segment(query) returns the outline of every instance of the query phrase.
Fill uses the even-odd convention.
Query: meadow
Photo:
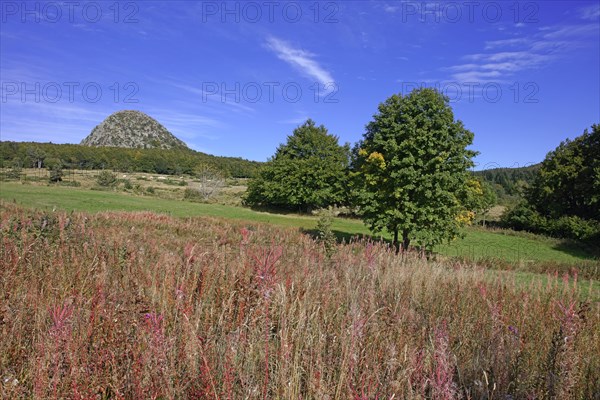
[[[542,398],[573,399],[596,398],[600,392],[599,303],[580,291],[582,286],[566,277],[552,276],[525,286],[509,274],[492,279],[474,263],[426,261],[414,255],[396,256],[387,244],[358,240],[338,245],[328,254],[322,244],[295,229],[254,222],[203,217],[181,218],[147,212],[106,212],[90,213],[32,210],[3,201],[1,219],[2,245],[0,249],[0,362],[2,398],[211,398],[216,399],[269,398],[361,399]]]
[[[156,187],[152,195],[118,190],[94,190],[93,175],[79,187],[10,182],[0,182],[1,232],[0,306],[1,360],[2,398],[292,398],[366,399],[537,398],[593,398],[600,395],[598,321],[600,317],[600,289],[598,265],[592,254],[570,242],[504,230],[468,227],[462,239],[436,249],[436,254],[428,260],[416,254],[395,256],[384,236],[373,236],[358,219],[334,218],[332,228],[339,242],[332,251],[314,239],[317,216],[263,212],[227,204],[182,201],[179,186],[157,179],[139,179],[143,185]]]
[[[183,195],[180,188],[143,180],[144,186],[155,185],[160,193],[152,195],[140,195],[124,191],[88,190],[93,186],[89,182],[81,187],[69,187],[41,184],[22,184],[15,182],[1,182],[0,199],[33,208],[96,212],[107,211],[152,211],[178,217],[211,216],[243,221],[271,223],[279,226],[294,227],[307,231],[314,230],[319,218],[315,216],[258,211],[222,202],[204,203],[181,201]],[[569,272],[574,268],[587,277],[600,278],[600,263],[593,260],[597,257],[595,253],[570,241],[514,232],[509,230],[469,227],[464,230],[464,236],[447,245],[439,246],[434,251],[440,255],[488,262],[489,268],[544,272]],[[373,239],[390,239],[389,235],[373,235],[360,220],[347,218],[334,218],[332,228],[338,239],[347,241],[356,235],[369,236]],[[236,193],[240,190],[237,185],[230,189]],[[239,195],[227,195],[228,199]],[[239,201],[228,201],[236,205]]]

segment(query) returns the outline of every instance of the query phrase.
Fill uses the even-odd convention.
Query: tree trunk
[[[403,252],[407,252],[410,243],[410,239],[408,236],[408,231],[404,230],[406,231],[403,231],[403,245],[402,243]]]
[[[399,253],[400,249],[400,244],[398,240],[398,229],[397,227],[394,231],[393,247],[394,245],[396,252],[397,255]]]

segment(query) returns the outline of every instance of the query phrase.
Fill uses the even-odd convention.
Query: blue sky
[[[451,2],[373,1],[276,1],[238,2],[138,1],[20,2],[2,1],[0,40],[0,135],[2,140],[78,143],[110,113],[123,109],[137,109],[148,113],[194,149],[215,154],[265,161],[295,128],[308,117],[325,126],[342,141],[353,143],[359,140],[379,103],[394,93],[405,93],[417,86],[434,86],[449,95],[456,116],[476,135],[473,148],[481,153],[476,160],[480,168],[499,166],[521,166],[539,162],[564,139],[575,137],[592,124],[600,122],[600,14],[598,1]]]

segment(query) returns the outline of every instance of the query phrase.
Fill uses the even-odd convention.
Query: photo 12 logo
[[[496,82],[462,82],[453,81],[449,82],[401,82],[401,94],[407,94],[416,89],[429,87],[434,88],[444,95],[448,97],[450,103],[456,103],[460,101],[466,101],[472,103],[479,99],[489,103],[498,103],[504,98],[516,103],[539,103],[538,95],[540,90],[537,82],[513,82],[509,84],[503,84]]]
[[[538,23],[539,3],[530,1],[525,2],[519,1],[464,1],[460,2],[454,1],[439,1],[435,2],[429,1],[400,1],[397,6],[389,5],[387,10],[399,13],[403,23],[411,22],[432,23],[451,23],[466,22],[473,23],[481,21],[490,23],[505,22],[511,21],[516,24]]]
[[[33,102],[37,103],[44,102],[49,103],[66,102],[73,103],[77,101],[82,101],[88,103],[97,103],[105,96],[110,96],[111,101],[115,103],[138,103],[139,101],[136,96],[140,90],[136,82],[127,82],[123,84],[116,82],[104,87],[96,82],[28,82],[8,81],[1,83],[1,102],[6,103],[10,101],[18,101],[22,103]]]
[[[308,86],[303,86],[296,82],[291,81],[287,82],[248,82],[243,84],[239,82],[230,83],[209,81],[211,82],[202,82],[201,86],[202,96],[202,102],[215,101],[219,101],[225,103],[232,101],[236,103],[254,103],[263,102],[274,103],[280,100],[289,103],[298,103],[307,93],[315,103],[323,103],[330,104],[339,102],[337,96],[339,89],[335,82],[323,83],[315,82]]]
[[[97,23],[101,21],[109,21],[115,23],[138,23],[137,15],[139,11],[138,3],[129,1],[125,2],[114,1],[88,2],[67,1],[55,2],[32,2],[2,1],[0,8],[1,15],[0,20],[4,23],[16,22],[23,23],[58,23],[62,22],[75,23]]]
[[[288,1],[284,2],[274,1],[265,1],[261,2],[253,1],[235,1],[231,2],[219,1],[201,1],[201,19],[202,23],[214,22],[227,23],[252,23],[267,22],[271,23],[278,22],[297,23],[301,21],[310,21],[316,23],[338,23],[337,15],[339,11],[339,6],[337,2],[329,1]]]

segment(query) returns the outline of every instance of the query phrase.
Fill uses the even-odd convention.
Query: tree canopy
[[[245,200],[247,204],[258,206],[265,206],[305,211],[345,203],[347,198],[347,171],[350,149],[348,144],[340,145],[336,136],[330,135],[323,125],[318,126],[309,118],[305,123],[294,130],[292,135],[288,136],[286,143],[279,146],[275,154],[260,170],[258,176],[249,183]]]
[[[384,230],[393,233],[396,250],[400,249],[399,233],[402,239],[402,248],[407,249],[411,241],[429,249],[435,245],[458,236],[460,226],[472,218],[462,201],[466,185],[470,178],[469,168],[473,166],[472,158],[477,153],[466,148],[472,143],[474,135],[464,127],[462,122],[455,120],[448,98],[434,89],[424,88],[413,91],[405,96],[395,94],[379,105],[378,112],[367,126],[363,138],[355,147],[353,153],[353,178],[355,202],[364,221],[376,232]]]
[[[565,140],[554,150],[548,153],[541,165],[530,188],[526,192],[524,200],[504,214],[501,221],[508,228],[546,234],[552,236],[575,239],[589,242],[597,248],[600,240],[600,125],[593,125],[591,133],[586,129],[583,134],[573,140]]]
[[[589,219],[600,220],[600,125],[593,125],[591,133],[586,129],[582,135],[572,140],[563,141],[555,150],[549,152],[542,164],[530,189],[526,195],[527,201],[539,212],[544,216],[554,218],[566,215]]]

